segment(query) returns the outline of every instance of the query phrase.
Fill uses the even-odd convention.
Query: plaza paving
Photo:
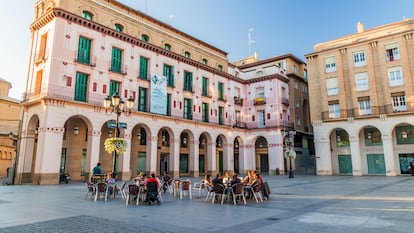
[[[84,200],[86,190],[83,183],[75,182],[67,184],[44,186],[30,185],[8,186],[0,186],[0,232],[118,232],[183,232],[187,233],[228,232],[317,232],[322,233],[351,232],[373,232],[378,233],[387,232],[412,232],[414,217],[414,177],[408,176],[391,177],[375,176],[352,177],[348,176],[297,176],[293,179],[283,176],[265,176],[264,179],[269,183],[272,193],[269,200],[259,203],[248,201],[247,205],[217,204],[207,203],[194,192],[192,201],[185,197],[182,201],[170,194],[163,195],[164,202],[160,205],[126,205],[120,197],[106,202],[102,201]],[[194,183],[202,178],[190,178]]]

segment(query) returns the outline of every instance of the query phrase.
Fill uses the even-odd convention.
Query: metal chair
[[[216,198],[220,199],[221,203],[223,203],[222,201],[224,197],[224,192],[225,188],[224,185],[220,184],[216,184],[218,183],[214,184],[214,190],[212,200],[213,205],[214,203],[216,199]]]
[[[104,197],[106,202],[107,198],[107,194],[106,189],[107,191],[107,187],[106,183],[105,183],[100,182],[96,184],[95,195],[95,203],[97,200],[99,195],[99,197],[100,199],[103,195]]]
[[[240,183],[239,183],[232,185],[232,189],[231,193],[233,198],[233,202],[235,206],[236,205],[237,199],[238,197],[242,197],[244,203],[246,206],[246,200],[244,192],[244,184]]]
[[[183,193],[183,192],[187,192],[188,196],[189,194],[190,199],[192,199],[191,184],[192,183],[188,180],[184,181],[183,180],[180,184],[180,199],[182,199]]]
[[[87,189],[86,194],[84,199],[86,200],[87,199],[89,194],[90,194],[90,198],[93,198],[95,194],[95,189],[96,189],[95,185],[91,182],[90,183],[89,181],[85,183],[86,189]]]
[[[136,202],[136,205],[139,205],[139,201],[141,193],[140,191],[140,187],[135,184],[131,184],[129,185],[128,186],[128,190],[126,194],[126,204],[127,206],[133,197]]]

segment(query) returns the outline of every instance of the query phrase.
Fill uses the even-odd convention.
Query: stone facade
[[[414,66],[413,59],[414,44],[412,37],[414,30],[413,18],[364,31],[362,23],[358,23],[358,33],[315,45],[314,52],[306,55],[308,63],[311,118],[314,127],[317,170],[318,175],[336,175],[340,174],[357,176],[366,175],[381,175],[394,176],[408,173],[408,163],[414,161],[413,114],[413,80],[412,70]]]

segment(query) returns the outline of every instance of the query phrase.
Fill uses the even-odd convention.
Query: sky
[[[304,55],[313,52],[313,45],[356,33],[358,22],[363,22],[365,30],[410,18],[414,18],[414,0],[339,0],[335,1],[321,0],[208,0],[119,0],[119,2],[170,25],[183,32],[199,39],[228,53],[228,58],[230,62],[238,61],[257,52],[260,60],[285,54],[291,53],[306,62]],[[10,82],[12,86],[9,96],[20,100],[26,84],[30,43],[30,26],[34,17],[34,4],[37,0],[12,1],[0,0],[0,22],[3,22],[0,40],[0,77]],[[251,43],[249,47],[249,30]]]

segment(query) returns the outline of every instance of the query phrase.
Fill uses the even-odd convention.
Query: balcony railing
[[[124,65],[120,67],[112,66],[110,63],[109,70],[111,72],[120,74],[125,75],[127,74],[127,67],[128,66]]]
[[[262,105],[266,104],[265,98],[263,97],[257,97],[259,98],[255,98],[254,105]]]
[[[241,97],[235,96],[234,97],[234,104],[237,105],[243,106],[243,99],[239,98]]]
[[[281,100],[282,104],[288,106],[289,106],[289,99],[285,97],[282,97]]]
[[[34,62],[35,64],[39,64],[44,62],[46,61],[48,57],[49,51],[48,49],[44,50],[41,50],[36,53],[34,58]]]
[[[92,56],[89,58],[85,58],[81,56],[78,56],[78,52],[76,52],[75,55],[74,62],[90,66],[95,67],[96,65],[96,56]]]
[[[389,115],[401,114],[408,113],[413,113],[414,111],[414,102],[407,102],[406,108],[400,107],[395,107],[390,104],[389,105],[377,106],[371,106],[371,107],[370,111],[364,110],[366,111],[361,111],[357,108],[342,110],[338,112],[334,113],[329,113],[329,111],[325,111],[321,113],[323,122],[324,121],[329,120],[341,120],[351,118],[351,117],[356,118],[361,118],[373,116],[376,117],[382,114]]]

